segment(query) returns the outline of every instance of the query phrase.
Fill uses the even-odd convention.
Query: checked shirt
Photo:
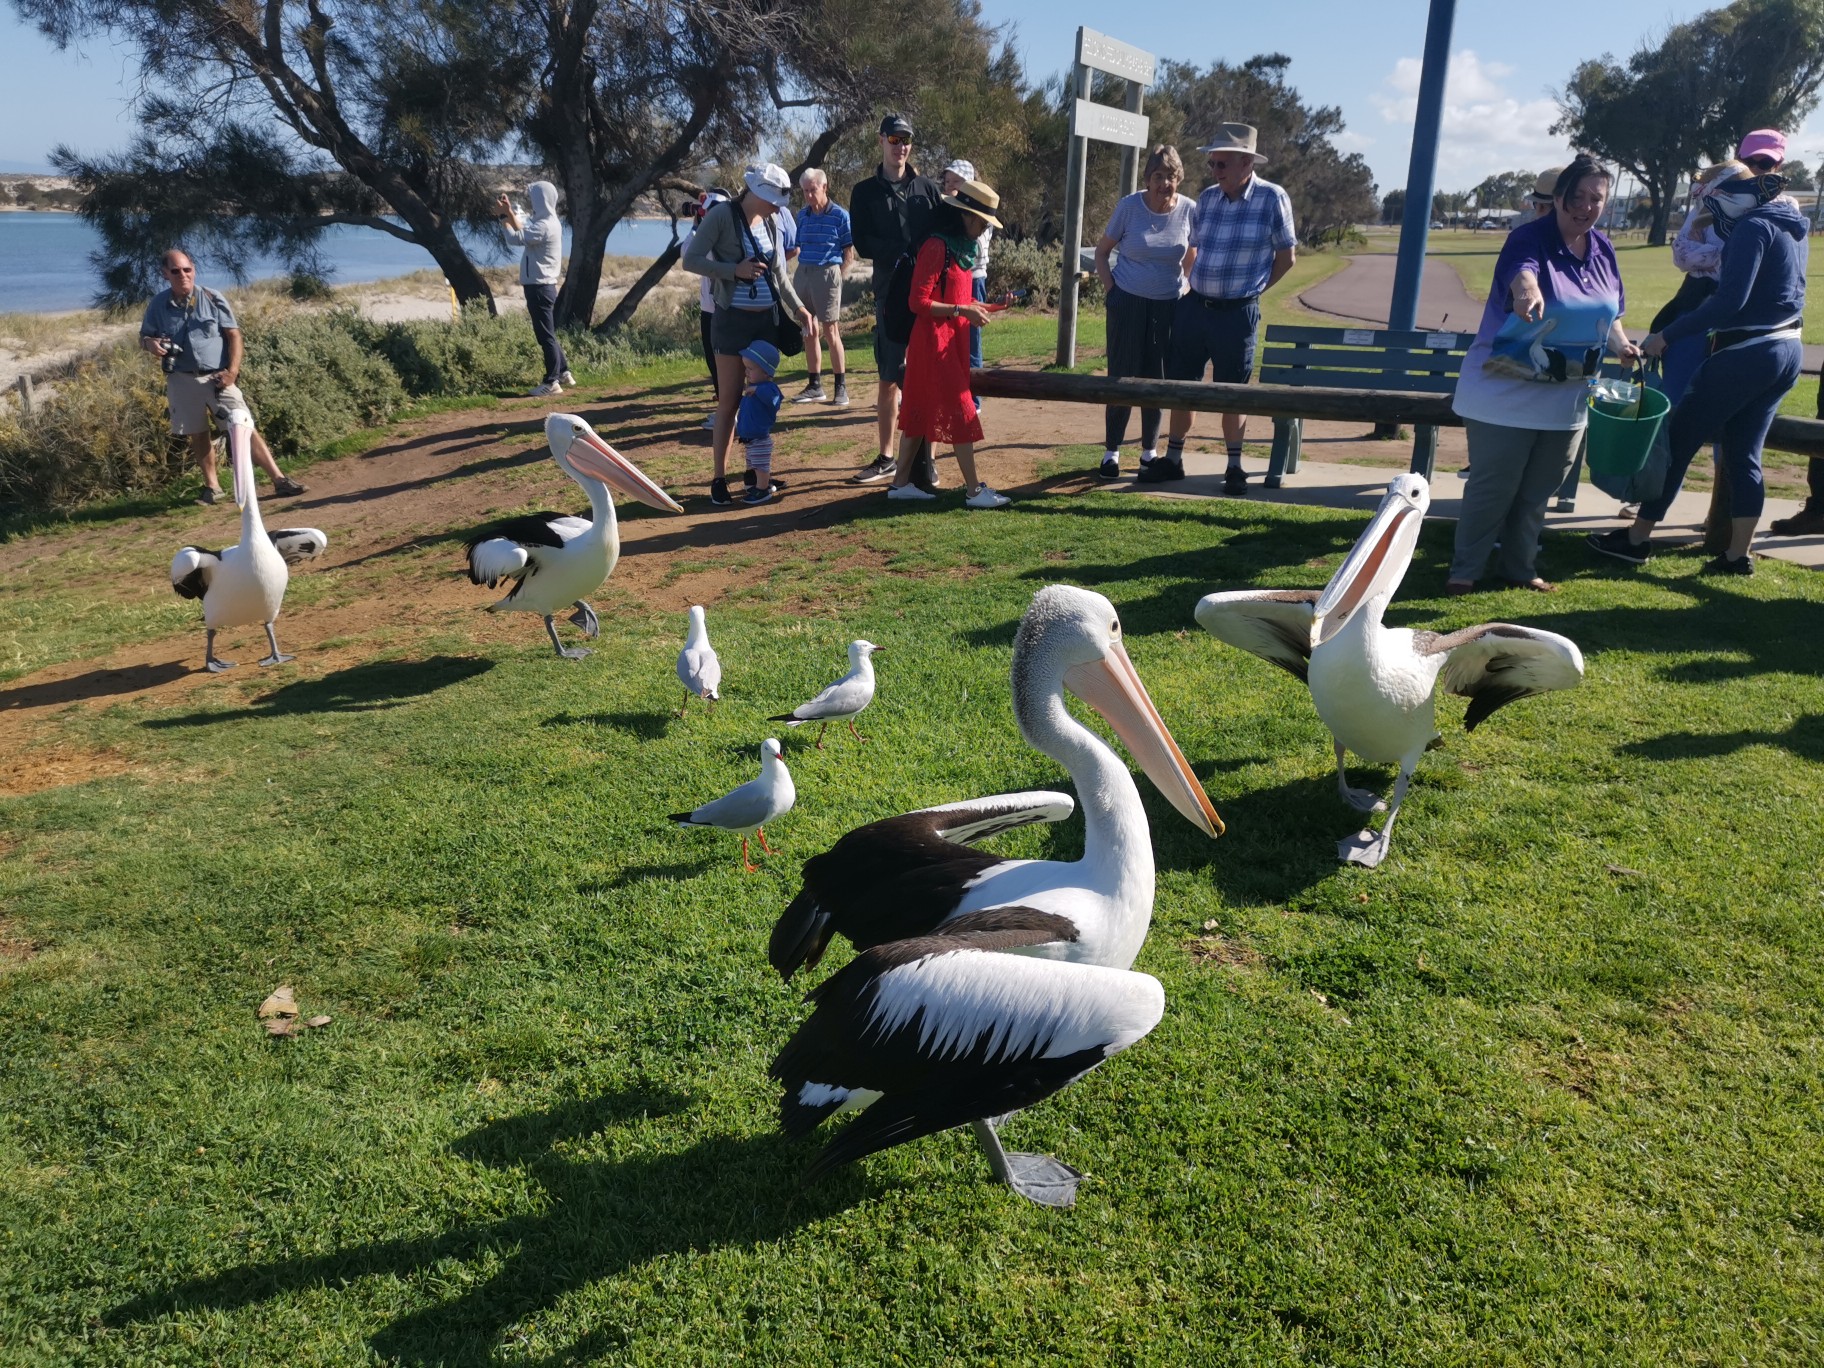
[[[1237,299],[1261,294],[1268,284],[1275,254],[1296,244],[1291,203],[1282,187],[1254,176],[1239,199],[1231,202],[1219,187],[1212,186],[1199,196],[1193,221],[1192,243],[1198,250],[1189,285],[1199,294],[1221,299]]]

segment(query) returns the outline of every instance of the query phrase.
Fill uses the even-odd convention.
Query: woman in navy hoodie
[[[1780,175],[1755,175],[1745,167],[1736,176],[1713,183],[1706,201],[1723,244],[1720,281],[1711,298],[1645,339],[1641,349],[1649,356],[1662,356],[1668,345],[1690,336],[1709,334],[1709,352],[1669,419],[1670,462],[1665,489],[1658,499],[1643,503],[1632,526],[1589,537],[1591,546],[1602,553],[1637,565],[1651,558],[1650,532],[1665,515],[1698,448],[1720,437],[1721,477],[1729,482],[1733,519],[1728,550],[1703,566],[1703,573],[1751,575],[1754,567],[1749,551],[1765,501],[1760,450],[1779,404],[1800,377],[1808,225],[1793,202],[1779,198],[1787,182]]]

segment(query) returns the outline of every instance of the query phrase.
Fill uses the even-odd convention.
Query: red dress
[[[969,323],[964,317],[956,316],[933,320],[930,310],[934,303],[955,305],[972,303],[971,273],[951,260],[947,266],[944,241],[933,235],[918,251],[908,299],[916,319],[908,346],[898,426],[902,433],[951,445],[980,442],[984,437],[970,385]]]

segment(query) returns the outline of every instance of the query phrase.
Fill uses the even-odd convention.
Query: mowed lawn
[[[310,594],[287,606],[296,664],[196,687],[173,709],[130,702],[56,718],[54,743],[124,760],[125,772],[0,802],[0,1364],[1246,1364],[1814,1364],[1824,1357],[1824,685],[1824,580],[1774,561],[1748,582],[1697,578],[1695,553],[1623,574],[1554,539],[1544,561],[1563,593],[1438,599],[1451,529],[1429,526],[1395,622],[1445,628],[1504,618],[1568,633],[1588,657],[1582,689],[1511,705],[1468,736],[1450,699],[1381,870],[1338,869],[1333,847],[1359,820],[1336,796],[1328,738],[1296,680],[1201,633],[1190,610],[1212,587],[1321,585],[1364,523],[1347,512],[1032,489],[1004,514],[910,511],[859,495],[838,537],[690,556],[742,569],[708,619],[726,669],[722,706],[679,719],[673,664],[685,623],[608,583],[596,656],[556,661],[530,618],[518,643],[486,647],[441,626],[389,635],[370,660],[327,671],[311,662]],[[765,964],[765,939],[805,860],[858,823],[957,797],[1068,783],[1013,727],[1007,685],[1013,629],[1035,589],[1058,580],[1097,588],[1117,604],[1137,667],[1229,827],[1208,841],[1143,784],[1161,873],[1153,928],[1137,966],[1165,984],[1167,1016],[1149,1038],[1005,1127],[1011,1144],[1053,1153],[1090,1174],[1074,1211],[1040,1210],[996,1186],[966,1133],[931,1136],[800,1187],[813,1147],[780,1138],[766,1065],[809,1008]],[[736,839],[663,820],[752,776],[766,735],[782,733],[800,797],[757,876],[741,873]],[[765,721],[835,677],[853,636],[886,646],[865,747],[833,729],[825,752]],[[10,586],[25,658],[79,659],[83,644]],[[325,1027],[268,1039],[255,1009],[281,983]],[[1082,819],[994,841],[1007,855],[1075,857]]]

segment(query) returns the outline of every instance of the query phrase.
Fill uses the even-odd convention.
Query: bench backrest
[[[1370,390],[1397,390],[1448,394],[1454,390],[1463,355],[1475,338],[1473,333],[1410,331],[1380,329],[1270,325],[1259,378],[1264,383]]]

